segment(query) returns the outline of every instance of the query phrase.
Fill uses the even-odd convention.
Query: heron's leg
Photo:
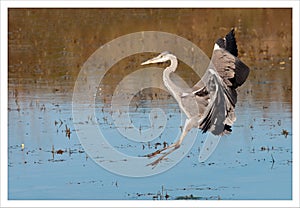
[[[193,128],[195,119],[191,118],[192,119],[186,119],[184,127],[182,131],[182,133],[179,139],[175,144],[174,146],[176,149],[179,148],[185,137],[189,131]]]
[[[156,165],[168,155],[173,152],[179,148],[181,144],[188,132],[192,129],[194,125],[195,119],[186,119],[184,127],[181,135],[178,141],[171,145],[167,147],[157,151],[151,154],[147,157],[152,157],[168,149],[172,148],[174,148],[164,153],[164,155],[163,155],[153,162],[147,165],[152,165],[152,166]]]
[[[177,141],[171,145],[158,150],[145,156],[151,158],[163,152],[168,149],[173,148],[178,149],[181,144],[184,138],[189,131],[193,126],[193,121],[196,119],[186,119],[184,127],[182,131],[182,133],[178,141]]]

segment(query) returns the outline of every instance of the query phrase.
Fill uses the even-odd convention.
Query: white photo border
[[[1,188],[0,207],[196,207],[284,207],[299,207],[299,111],[299,84],[300,80],[299,71],[299,40],[299,1],[295,0],[291,1],[55,1],[5,1],[1,0],[1,60],[0,76],[1,80],[1,135],[0,143],[1,151]],[[56,201],[54,200],[8,200],[8,128],[8,116],[7,112],[8,96],[8,8],[292,8],[292,24],[293,43],[292,52],[293,56],[292,67],[293,96],[292,101],[293,109],[292,107],[293,151],[293,166],[292,179],[293,183],[292,200],[242,200],[200,201],[193,200],[187,201],[162,201],[140,200],[63,200]]]

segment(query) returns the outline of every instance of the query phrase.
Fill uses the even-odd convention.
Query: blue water
[[[8,134],[9,153],[8,158],[8,199],[150,199],[183,199],[209,199],[213,200],[222,199],[282,199],[287,200],[292,198],[292,128],[291,107],[290,102],[266,101],[253,101],[249,102],[245,99],[240,99],[236,108],[237,120],[234,125],[232,134],[224,136],[214,152],[208,160],[203,163],[198,162],[199,151],[206,136],[199,132],[196,142],[190,152],[175,166],[166,172],[148,177],[132,178],[114,174],[104,169],[92,160],[89,155],[81,145],[72,122],[71,103],[63,99],[50,100],[53,94],[45,94],[35,98],[25,98],[18,104],[20,108],[18,112],[16,103],[11,100],[10,104]],[[155,106],[163,109],[168,118],[165,130],[160,137],[148,143],[141,143],[130,141],[117,132],[110,116],[110,107],[98,102],[96,117],[104,135],[110,138],[111,143],[115,148],[124,153],[136,156],[144,155],[155,151],[155,143],[166,141],[171,143],[180,129],[180,116],[177,103],[171,98],[166,100],[155,101]],[[148,113],[154,101],[144,101],[132,116],[134,125],[143,128],[149,128]],[[71,130],[70,139],[66,133],[66,125]],[[289,132],[287,136],[282,134],[283,129]],[[21,143],[26,147],[22,151]],[[134,112],[134,106],[130,109]],[[64,153],[59,154],[59,150]]]

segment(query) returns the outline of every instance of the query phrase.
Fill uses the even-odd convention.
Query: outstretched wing
[[[201,119],[199,122],[199,128],[201,128],[203,132],[210,131],[216,135],[231,132],[231,127],[236,118],[234,112],[235,105],[237,101],[237,94],[235,89],[243,84],[247,79],[249,72],[249,68],[240,60],[236,57],[238,52],[234,35],[234,31],[233,30],[228,33],[224,39],[217,40],[213,53],[210,64],[207,71],[200,81],[193,87],[193,92],[200,104],[199,107],[201,113]]]
[[[224,133],[228,133],[231,132],[231,126],[235,120],[234,109],[234,105],[230,100],[236,99],[232,95],[225,92],[226,89],[220,77],[214,69],[208,69],[205,75],[205,79],[202,79],[206,91],[209,92],[209,99],[207,100],[207,104],[203,113],[200,118],[199,122],[199,128],[202,129],[203,133],[209,131],[216,135],[220,135]],[[199,101],[205,97],[199,95],[199,91],[195,93]],[[229,100],[228,95],[230,98]]]
[[[248,76],[249,72],[249,68],[238,58],[238,51],[235,37],[234,28],[223,38],[221,38],[216,41],[211,60],[210,64],[208,68],[216,70],[223,81],[230,88],[234,89],[240,86],[244,83]],[[193,88],[194,91],[200,90],[203,86],[201,79]]]
[[[234,89],[242,85],[246,80],[248,76],[249,72],[249,68],[238,58],[231,54],[227,51],[221,48],[213,50],[213,53],[210,64],[209,68],[214,68],[222,79],[226,86],[231,88]]]
[[[238,51],[235,37],[234,28],[223,38],[221,38],[216,41],[211,60],[209,68],[215,68],[218,73],[224,82],[227,86],[234,89],[240,86],[244,83],[248,76],[249,72],[249,68],[238,58]]]

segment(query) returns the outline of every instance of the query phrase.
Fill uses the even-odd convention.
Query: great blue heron
[[[168,149],[170,150],[150,164],[155,165],[170,153],[179,148],[187,133],[193,128],[200,128],[204,134],[208,131],[215,135],[222,135],[230,133],[232,131],[231,127],[236,119],[234,111],[235,105],[237,101],[237,95],[236,88],[242,85],[248,77],[249,69],[238,57],[238,51],[235,38],[234,29],[233,29],[223,38],[218,39],[215,43],[210,63],[204,75],[199,82],[194,85],[190,91],[186,91],[177,86],[171,79],[170,76],[176,70],[178,63],[176,56],[168,52],[164,52],[156,57],[142,63],[142,65],[165,62],[170,60],[170,65],[163,71],[163,81],[166,87],[177,101],[180,107],[185,113],[187,117],[182,133],[178,141],[171,145],[148,155],[148,157],[152,157]],[[193,98],[196,102],[198,106],[197,114],[187,101],[188,98]]]

